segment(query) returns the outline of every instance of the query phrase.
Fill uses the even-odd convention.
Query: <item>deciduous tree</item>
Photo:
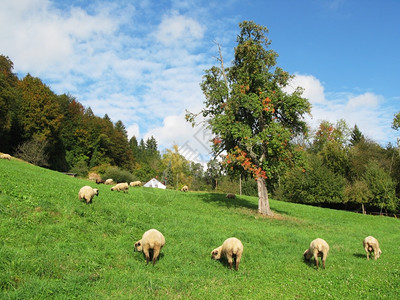
[[[222,55],[220,50],[220,66],[214,66],[205,71],[201,85],[205,98],[205,107],[200,113],[206,120],[215,137],[213,141],[213,150],[216,156],[225,152],[224,163],[228,170],[237,170],[243,174],[249,174],[257,180],[259,200],[258,209],[259,213],[266,215],[274,215],[270,209],[265,179],[270,180],[279,175],[286,165],[293,163],[299,156],[296,152],[296,148],[292,141],[296,135],[305,133],[307,129],[303,116],[310,111],[310,104],[307,99],[302,97],[302,88],[297,88],[291,93],[284,90],[292,76],[287,72],[276,66],[277,53],[269,48],[270,42],[267,36],[268,31],[266,27],[258,25],[251,21],[245,21],[239,24],[240,30],[237,40],[232,66],[225,69]],[[197,115],[188,112],[186,119],[194,124]]]

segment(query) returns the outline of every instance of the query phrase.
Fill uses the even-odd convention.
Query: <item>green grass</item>
[[[363,215],[271,200],[271,207],[276,214],[276,218],[262,218],[257,213],[257,198],[241,196],[234,200],[227,200],[222,194],[187,192],[141,188],[131,188],[128,193],[110,191],[110,186],[100,185],[13,160],[0,160],[0,299],[133,299],[308,299],[312,298],[331,299],[397,299],[400,291],[400,223],[398,219]],[[156,228],[164,234],[167,241],[155,266],[146,265],[143,253],[133,252],[133,244],[149,228]],[[238,272],[228,269],[226,263],[211,260],[209,253],[231,235],[239,238],[244,244],[244,253]],[[331,246],[325,269],[316,270],[313,264],[304,263],[302,255],[312,239],[319,237],[325,239]],[[367,261],[361,242],[368,234],[379,239],[383,253],[377,261]],[[89,206],[78,200],[78,190],[86,184],[99,188],[100,193]]]

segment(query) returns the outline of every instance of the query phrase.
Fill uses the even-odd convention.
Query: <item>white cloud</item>
[[[161,147],[159,148],[167,148],[172,149],[173,145],[178,145],[180,154],[184,156],[189,160],[204,164],[210,159],[210,141],[212,137],[210,131],[201,126],[197,126],[193,128],[190,123],[186,122],[183,114],[179,115],[172,115],[165,118],[163,122],[162,126],[152,129],[144,135],[146,139],[153,135]]]
[[[297,74],[290,85],[291,88],[286,91],[290,92],[299,85],[304,88],[303,96],[308,99],[312,105],[311,118],[306,118],[312,129],[317,128],[321,121],[325,120],[334,123],[343,118],[351,129],[356,124],[364,135],[379,143],[383,143],[391,138],[392,132],[388,131],[392,118],[392,110],[385,108],[383,97],[369,92],[361,94],[355,95],[348,93],[327,94],[321,82],[313,76]]]
[[[180,15],[176,12],[172,12],[171,16],[164,16],[164,17],[156,33],[156,37],[163,45],[172,46],[175,44],[179,44],[177,46],[188,43],[184,46],[189,47],[192,42],[198,40],[202,38],[204,34],[204,29],[202,25],[196,21],[190,18]]]

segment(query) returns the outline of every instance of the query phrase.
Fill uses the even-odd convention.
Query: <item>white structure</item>
[[[158,179],[153,178],[145,184],[144,183],[144,187],[150,187],[155,188],[166,189],[166,186],[157,180]]]

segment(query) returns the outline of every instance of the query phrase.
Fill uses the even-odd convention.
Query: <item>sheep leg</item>
[[[236,272],[239,268],[239,264],[241,259],[241,255],[240,255],[238,256],[237,256],[235,260],[236,264],[235,268],[236,270]]]
[[[314,258],[316,267],[316,269],[318,269],[319,263],[318,252],[320,252],[316,249],[315,248],[313,254]]]
[[[148,245],[144,245],[143,248],[143,252],[145,255],[146,259],[146,263],[147,265],[150,260],[149,247]]]
[[[369,260],[369,255],[368,246],[366,246],[365,249],[367,256],[367,260]]]
[[[325,253],[323,253],[322,261],[322,265],[325,270],[325,263],[327,256],[327,254]]]
[[[232,261],[233,263],[232,256],[231,255],[227,255],[227,259],[229,264],[229,269],[232,269]]]
[[[159,246],[155,246],[153,252],[153,266],[154,266],[158,257],[160,252],[160,248]]]

